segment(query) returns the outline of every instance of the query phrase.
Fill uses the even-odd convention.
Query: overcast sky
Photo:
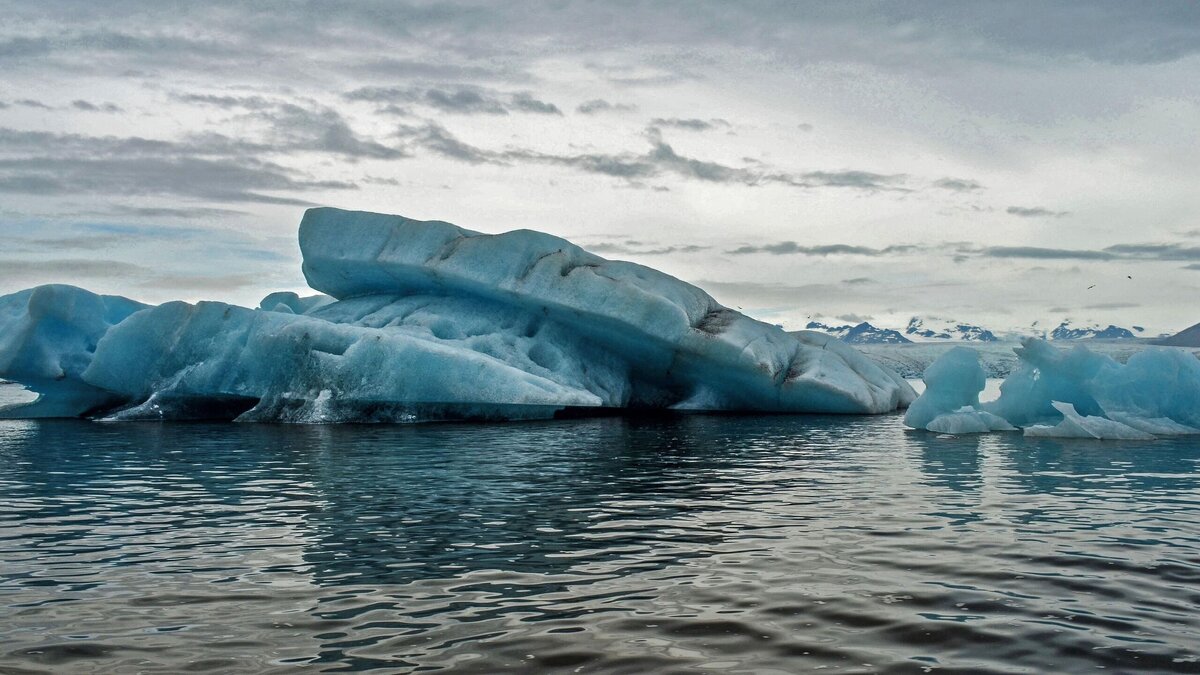
[[[604,256],[646,263],[691,282],[756,317],[797,329],[811,318],[902,327],[911,315],[955,318],[1001,329],[1070,319],[1174,331],[1200,321],[1200,3],[1194,2],[693,2],[401,3],[393,1],[199,3],[0,1],[0,283],[0,293],[54,281],[151,301],[218,299],[253,305],[269,291],[304,289],[294,232],[305,207],[327,205],[444,220],[488,233],[526,227],[562,235]]]

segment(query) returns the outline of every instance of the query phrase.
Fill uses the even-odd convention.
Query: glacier
[[[1058,349],[1043,339],[1027,338],[1014,351],[1020,363],[1000,386],[1000,396],[995,401],[979,404],[978,395],[984,385],[984,374],[974,350],[960,346],[941,355],[925,372],[926,389],[905,413],[906,426],[949,434],[1023,429],[1025,436],[1125,440],[1147,440],[1166,435],[1200,434],[1200,359],[1185,350],[1153,346],[1130,356],[1124,364],[1079,344],[1068,350]]]
[[[0,377],[21,383],[40,396],[33,403],[0,411],[6,417],[83,417],[113,420],[209,418],[281,422],[391,422],[469,419],[504,420],[552,417],[564,410],[621,409],[882,414],[911,404],[917,396],[905,380],[834,338],[815,332],[788,333],[723,306],[702,290],[649,267],[601,258],[559,237],[524,229],[491,236],[443,222],[319,207],[306,212],[298,230],[303,273],[315,296],[272,292],[255,309],[218,302],[170,302],[155,306],[66,286],[45,286],[0,297]]]

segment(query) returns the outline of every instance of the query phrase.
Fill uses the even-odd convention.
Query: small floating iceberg
[[[170,302],[154,307],[66,286],[40,287],[0,298],[0,377],[19,382],[41,396],[34,404],[0,412],[9,417],[65,416],[128,419],[226,418],[249,421],[330,422],[545,418],[567,408],[621,408],[882,414],[908,405],[917,397],[905,380],[837,340],[816,332],[789,333],[722,306],[701,289],[646,266],[601,258],[557,237],[527,229],[490,236],[438,221],[417,221],[398,216],[320,208],[307,211],[299,228],[304,273],[316,296],[274,292],[253,309],[216,302]]]
[[[996,401],[980,405],[977,396],[983,385],[983,373],[971,348],[954,348],[929,366],[925,374],[926,390],[909,409],[904,421],[908,427],[955,434],[1023,428],[1025,436],[1040,437],[1147,440],[1166,435],[1200,434],[1200,359],[1183,350],[1151,347],[1134,355],[1124,365],[1079,345],[1070,350],[1059,350],[1045,341],[1030,338],[1015,350],[1021,365],[1001,384],[1001,395]]]
[[[979,395],[986,385],[986,378],[976,351],[965,347],[955,347],[944,354],[926,370],[923,379],[926,385],[925,393],[909,407],[904,420],[906,425],[952,435],[982,433],[992,431],[1012,431],[1017,429],[1003,419],[980,408]]]

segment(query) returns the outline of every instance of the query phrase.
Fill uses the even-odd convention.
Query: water
[[[0,672],[263,672],[367,670],[467,672],[918,672],[941,669],[1004,672],[1200,672],[1200,449],[1196,440],[1141,443],[1027,440],[1018,435],[948,438],[902,430],[899,417],[691,416],[669,419],[595,419],[501,425],[317,426],[0,421]]]

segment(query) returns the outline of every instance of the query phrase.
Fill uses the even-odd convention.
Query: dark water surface
[[[898,417],[685,417],[666,419],[596,419],[500,425],[308,426],[0,421],[0,672],[286,672],[299,669],[479,672],[920,672],[928,670],[1034,672],[1200,672],[1200,440],[1137,443],[1027,440],[1018,435],[952,438],[904,431]]]

